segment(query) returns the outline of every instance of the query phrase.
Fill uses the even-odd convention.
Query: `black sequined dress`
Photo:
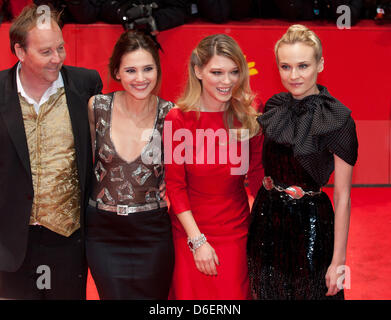
[[[333,207],[326,193],[313,196],[306,195],[300,199],[292,199],[286,193],[275,190],[267,191],[262,185],[253,204],[247,247],[251,291],[255,299],[285,299],[289,300],[304,299],[344,299],[343,290],[333,297],[326,297],[327,288],[325,282],[325,276],[333,256],[334,228],[334,216]],[[320,94],[307,97],[299,101],[284,93],[273,96],[266,105],[264,114],[258,119],[265,135],[263,150],[263,163],[266,176],[271,176],[275,184],[285,188],[294,185],[302,187],[306,191],[318,191],[327,181],[334,168],[333,152],[352,165],[356,162],[358,145],[354,122],[350,116],[350,110],[329,95],[325,87],[319,86]]]

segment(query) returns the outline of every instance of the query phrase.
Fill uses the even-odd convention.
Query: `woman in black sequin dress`
[[[355,124],[350,115],[351,111],[330,95],[326,88],[316,84],[318,73],[323,70],[324,64],[320,40],[312,31],[301,25],[293,25],[274,47],[282,83],[289,92],[275,95],[266,103],[264,113],[258,118],[265,136],[263,148],[263,163],[265,171],[264,185],[260,189],[254,202],[247,246],[251,289],[255,299],[344,299],[342,281],[344,277],[347,240],[350,216],[350,192],[353,167],[356,162],[358,145]],[[327,182],[333,170],[335,171],[334,190],[335,215],[328,196],[321,189]]]

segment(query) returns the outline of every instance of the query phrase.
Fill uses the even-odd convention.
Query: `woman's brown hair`
[[[114,47],[109,63],[109,69],[111,77],[118,82],[118,80],[116,76],[118,72],[122,59],[125,54],[133,52],[137,50],[142,49],[150,53],[153,58],[157,68],[157,81],[153,93],[156,94],[159,92],[161,84],[161,70],[160,59],[157,45],[155,43],[150,36],[138,31],[129,30],[122,33]]]

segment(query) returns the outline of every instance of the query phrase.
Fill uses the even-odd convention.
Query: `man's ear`
[[[26,54],[25,50],[21,47],[19,43],[16,43],[14,46],[15,53],[18,59],[22,62],[23,62]]]

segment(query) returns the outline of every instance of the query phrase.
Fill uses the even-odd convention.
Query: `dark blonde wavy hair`
[[[305,44],[314,48],[314,52],[316,61],[319,62],[322,57],[322,46],[321,41],[317,35],[311,30],[305,26],[300,24],[294,24],[289,27],[284,35],[279,39],[275,45],[274,50],[276,59],[278,64],[278,50],[282,44],[294,44],[300,42]]]
[[[195,66],[201,69],[210,61],[213,56],[217,55],[226,57],[230,59],[237,65],[239,72],[239,80],[232,91],[232,97],[228,103],[228,107],[225,113],[225,121],[227,129],[238,129],[237,139],[242,140],[242,130],[245,129],[249,130],[249,139],[259,133],[259,125],[256,120],[257,113],[252,106],[253,101],[255,96],[251,90],[249,82],[249,68],[241,49],[235,40],[229,36],[224,34],[216,34],[208,36],[201,40],[197,46],[192,52],[188,66],[188,78],[184,92],[177,102],[178,107],[184,112],[191,111],[195,111],[199,112],[199,104],[202,93],[202,82],[197,77],[195,71]],[[235,127],[234,123],[235,119],[241,123],[241,127]]]

